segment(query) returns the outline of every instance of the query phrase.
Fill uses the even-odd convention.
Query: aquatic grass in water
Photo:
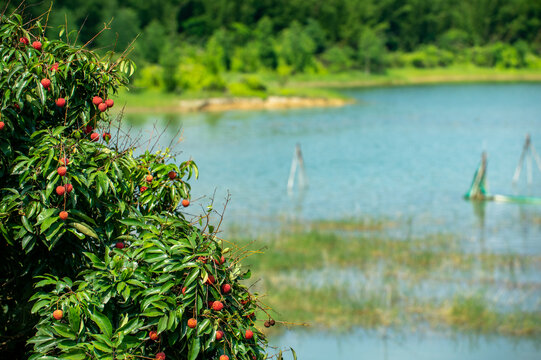
[[[259,291],[267,294],[266,301],[271,308],[280,308],[280,316],[294,322],[305,322],[317,327],[344,327],[359,326],[370,328],[385,326],[402,327],[414,327],[423,322],[434,328],[450,326],[459,330],[522,336],[541,334],[541,285],[536,275],[541,266],[541,256],[506,253],[468,253],[463,250],[460,237],[450,234],[438,234],[400,239],[386,236],[384,232],[353,232],[337,230],[314,230],[314,225],[311,230],[285,228],[283,232],[263,237],[256,241],[241,239],[234,242],[239,246],[248,246],[265,252],[263,256],[257,254],[247,259],[257,278],[263,279],[255,285]]]

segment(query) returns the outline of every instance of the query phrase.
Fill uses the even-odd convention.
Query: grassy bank
[[[385,74],[367,74],[363,72],[349,72],[337,74],[311,75],[302,74],[292,77],[289,85],[302,88],[307,87],[324,87],[328,88],[384,86],[441,83],[491,82],[536,81],[541,81],[541,69],[511,69],[478,67],[473,65],[455,65],[447,67],[424,69],[411,67],[407,68],[392,68],[387,70]]]
[[[341,329],[359,326],[372,329],[384,326],[413,328],[428,325],[434,328],[454,328],[460,330],[518,336],[532,336],[541,334],[541,313],[538,308],[541,298],[541,282],[531,279],[541,268],[541,256],[491,252],[473,253],[464,251],[459,236],[440,234],[407,238],[392,238],[377,230],[395,226],[393,222],[359,221],[348,220],[341,222],[318,222],[305,229],[295,226],[286,229],[280,234],[264,236],[257,240],[238,238],[233,242],[237,247],[254,251],[245,261],[251,266],[255,289],[267,295],[264,299],[270,308],[281,309],[276,318],[296,323],[305,323],[315,327]]]
[[[541,81],[541,69],[514,69],[484,68],[471,65],[458,65],[450,67],[425,69],[413,68],[400,68],[390,69],[384,74],[368,74],[358,71],[353,71],[341,73],[317,74],[305,74],[293,75],[285,80],[273,73],[251,74],[242,74],[228,73],[223,75],[227,83],[239,84],[243,78],[256,78],[259,83],[264,84],[264,90],[256,90],[245,87],[241,90],[229,91],[191,91],[178,94],[152,90],[139,89],[120,93],[116,100],[122,105],[126,105],[127,112],[131,110],[156,112],[165,111],[182,111],[182,101],[218,98],[232,99],[255,98],[265,99],[273,96],[284,97],[293,97],[319,99],[334,99],[343,100],[344,105],[349,100],[333,88],[382,86],[446,83],[475,82],[494,82]]]

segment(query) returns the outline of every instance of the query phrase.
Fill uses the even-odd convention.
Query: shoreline
[[[145,107],[127,106],[124,113],[142,113],[146,112],[177,113],[202,112],[218,112],[234,110],[272,110],[313,107],[338,107],[353,103],[354,101],[350,99],[316,97],[286,96],[270,96],[264,99],[255,97],[216,97],[203,99],[183,100],[179,100],[174,104],[167,106]]]
[[[541,82],[541,72],[530,71],[526,72],[504,71],[499,70],[480,72],[456,71],[456,69],[409,70],[395,69],[389,71],[388,75],[359,75],[339,74],[320,77],[323,79],[314,79],[292,78],[288,84],[289,90],[293,90],[293,95],[280,95],[272,94],[265,98],[255,97],[236,97],[215,95],[209,96],[203,94],[199,97],[189,99],[170,94],[164,94],[148,91],[137,94],[126,94],[119,96],[117,101],[126,103],[124,110],[125,114],[160,113],[220,112],[235,110],[278,110],[300,108],[339,107],[354,103],[354,99],[341,97],[337,94],[312,95],[306,90],[330,89],[363,88],[397,86],[451,84],[484,83],[504,83],[521,82],[530,83]],[[151,97],[155,97],[149,101],[141,101]],[[133,106],[129,103],[142,104]],[[347,75],[347,79],[340,78]]]

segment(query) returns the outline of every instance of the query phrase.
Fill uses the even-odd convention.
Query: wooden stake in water
[[[533,180],[532,171],[533,165],[532,163],[534,158],[539,169],[541,172],[541,157],[537,153],[535,149],[531,143],[531,139],[529,134],[527,134],[523,149],[516,169],[513,178],[512,183],[515,184],[518,182],[524,161],[526,161],[527,171],[527,181],[528,185],[531,185]]]
[[[303,159],[301,149],[299,144],[297,144],[294,153],[293,157],[289,176],[287,186],[288,194],[292,195],[295,179],[295,175],[298,167],[299,169],[299,189],[304,189],[307,185],[307,181],[305,172]]]

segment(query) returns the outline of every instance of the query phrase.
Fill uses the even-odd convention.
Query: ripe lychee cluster
[[[114,101],[111,99],[106,99],[104,102],[103,98],[102,98],[98,96],[94,96],[92,100],[92,103],[96,106],[97,106],[99,111],[101,112],[105,112],[108,108],[110,108],[114,106]]]
[[[55,191],[58,196],[65,196],[73,191],[73,185],[70,183],[65,183],[64,185],[60,185],[56,187]],[[67,157],[59,158],[59,162],[60,166],[57,169],[57,173],[60,177],[64,178],[67,174],[67,167],[65,167],[69,164],[69,160]],[[64,208],[59,214],[59,218],[63,221],[68,220],[69,214]]]

